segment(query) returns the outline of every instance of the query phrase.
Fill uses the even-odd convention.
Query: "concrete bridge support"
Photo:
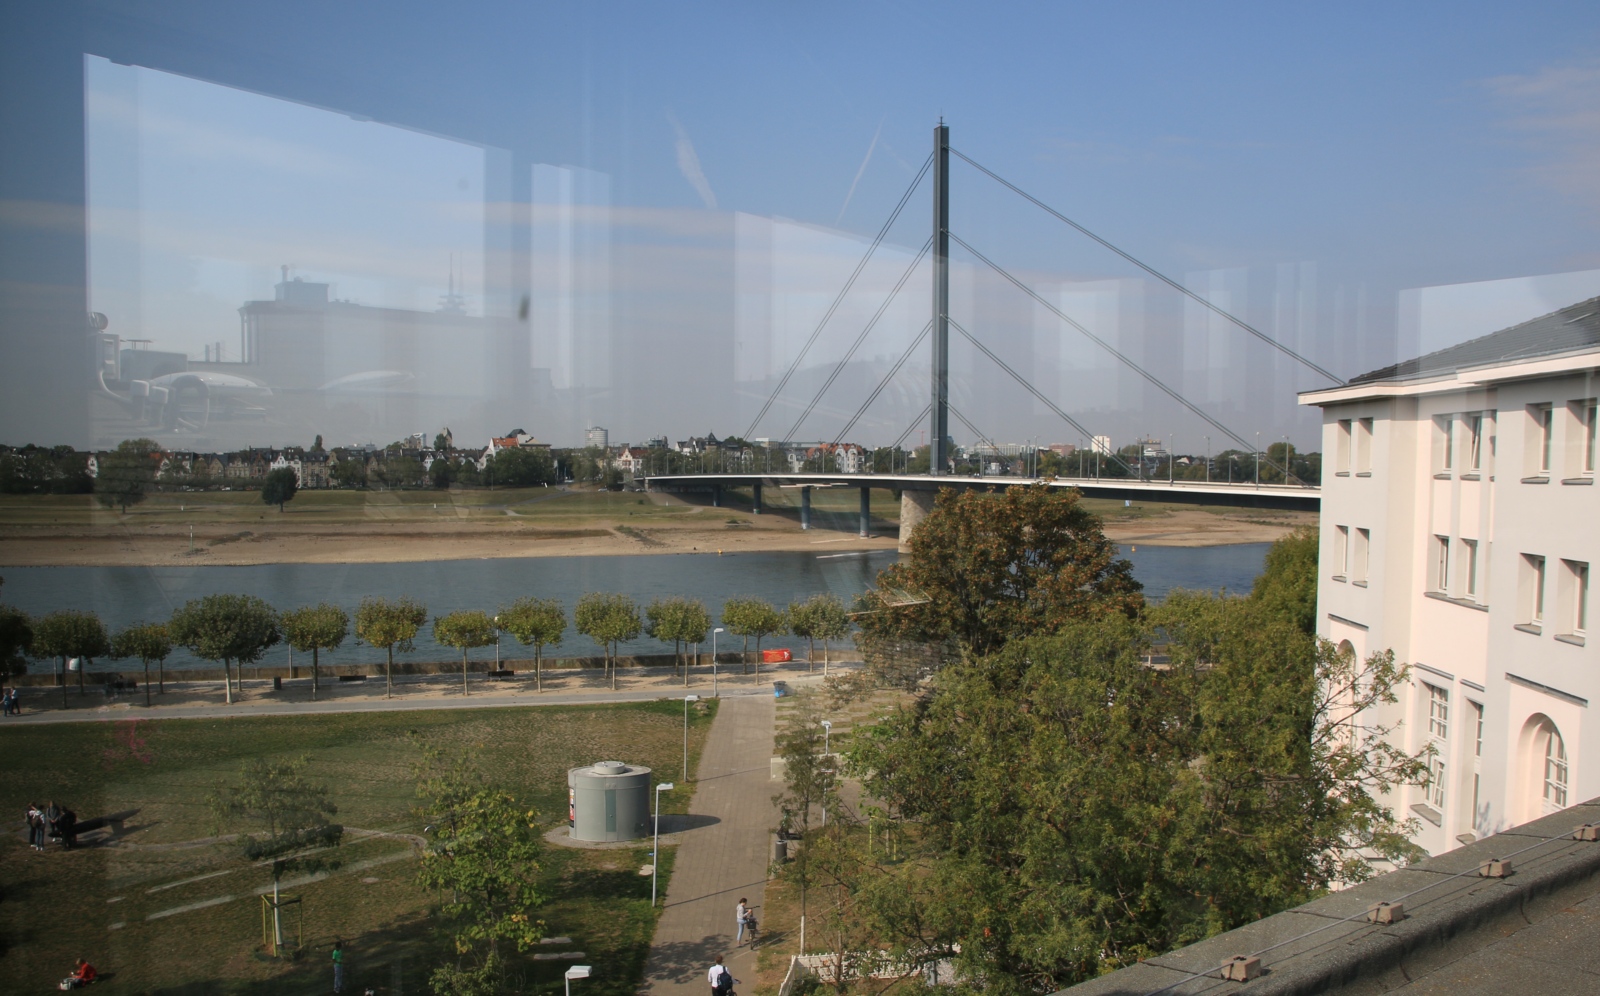
[[[713,486],[712,493],[712,503],[713,507],[722,507],[722,486],[718,484]]]
[[[759,481],[753,485],[753,499],[752,508],[753,514],[761,515],[762,509],[762,485]]]
[[[859,537],[864,538],[869,538],[871,529],[870,506],[870,497],[871,491],[870,487],[861,487],[860,492],[860,514]]]
[[[801,530],[809,530],[811,515],[811,486],[801,487],[800,520]]]
[[[910,551],[910,542],[917,526],[934,507],[937,492],[929,490],[916,490],[906,489],[901,492],[901,502],[898,547],[899,552],[906,553]]]

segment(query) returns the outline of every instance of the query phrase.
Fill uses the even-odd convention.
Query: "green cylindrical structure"
[[[569,769],[569,815],[570,835],[573,839],[598,842],[621,841],[643,838],[649,835],[651,768],[631,766],[619,761],[601,761],[592,765]]]

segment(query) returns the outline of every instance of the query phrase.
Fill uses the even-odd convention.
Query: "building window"
[[[1600,404],[1591,399],[1584,410],[1583,423],[1584,447],[1583,464],[1584,472],[1591,475],[1595,473],[1600,453],[1596,451],[1600,444]]]
[[[1335,443],[1335,475],[1348,475],[1350,470],[1352,433],[1352,420],[1344,419],[1336,422]]]
[[[1443,742],[1448,739],[1448,722],[1449,718],[1448,693],[1446,689],[1431,684],[1423,683],[1429,695],[1429,737]]]
[[[1483,704],[1469,701],[1475,723],[1475,734],[1473,764],[1473,780],[1471,825],[1475,831],[1479,829],[1480,823],[1479,815],[1480,799],[1481,761],[1483,750],[1484,720],[1484,709]]]
[[[1568,428],[1564,433],[1566,440],[1564,447],[1564,475],[1570,478],[1592,476],[1596,470],[1597,423],[1597,401],[1591,398],[1568,403],[1569,417],[1564,420]]]
[[[1563,560],[1561,575],[1558,581],[1559,612],[1562,617],[1558,620],[1560,632],[1575,636],[1585,635],[1587,627],[1587,603],[1590,571],[1588,563]]]
[[[1528,420],[1527,449],[1525,460],[1526,471],[1529,476],[1548,476],[1551,468],[1551,453],[1553,441],[1554,413],[1550,404],[1538,404],[1527,407]]]
[[[1349,526],[1336,526],[1334,533],[1334,542],[1333,561],[1335,570],[1333,575],[1336,579],[1343,580],[1348,573]]]
[[[1371,417],[1358,419],[1355,428],[1355,469],[1358,474],[1370,474],[1371,468],[1374,424]]]
[[[1453,470],[1454,459],[1453,444],[1454,416],[1446,415],[1435,418],[1435,471],[1448,472]]]
[[[1429,698],[1429,724],[1430,752],[1427,783],[1425,787],[1425,794],[1429,802],[1442,813],[1445,805],[1446,767],[1443,759],[1448,738],[1449,707],[1447,690],[1424,682]]]
[[[1543,806],[1545,812],[1553,812],[1566,808],[1568,789],[1568,763],[1563,738],[1551,724],[1542,733],[1544,751]]]
[[[1522,567],[1519,588],[1521,589],[1523,622],[1536,626],[1542,624],[1544,613],[1544,589],[1546,560],[1543,556],[1524,554],[1522,560]]]
[[[1352,571],[1352,581],[1365,585],[1368,581],[1369,571],[1371,538],[1369,529],[1357,528],[1355,532]]]
[[[1449,590],[1449,557],[1450,541],[1449,537],[1435,535],[1434,540],[1434,565],[1433,590],[1443,593]]]
[[[1478,541],[1464,538],[1461,542],[1465,553],[1462,564],[1463,576],[1463,582],[1462,588],[1466,597],[1475,598],[1477,593],[1476,579],[1478,574]]]
[[[1465,427],[1467,435],[1467,470],[1476,472],[1482,469],[1482,443],[1483,417],[1481,413],[1468,414],[1465,420]]]

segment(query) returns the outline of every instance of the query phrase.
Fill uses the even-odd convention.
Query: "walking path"
[[[26,689],[21,716],[0,717],[0,726],[72,722],[124,722],[130,720],[294,715],[434,709],[463,709],[649,701],[692,693],[709,697],[714,689],[709,675],[696,673],[687,687],[667,668],[650,668],[623,675],[620,689],[612,691],[599,670],[572,672],[546,677],[544,692],[534,691],[532,679],[521,674],[511,681],[485,681],[481,675],[473,675],[470,695],[462,695],[459,675],[396,677],[394,698],[385,698],[382,678],[358,682],[324,684],[319,699],[312,702],[306,678],[284,683],[283,691],[272,691],[269,681],[247,678],[243,695],[236,693],[234,705],[223,704],[220,682],[167,682],[168,693],[153,697],[154,704],[146,708],[142,689],[107,706],[99,694],[83,697],[70,687],[67,709],[60,708],[60,688]],[[774,679],[798,685],[822,681],[822,668],[808,671],[802,662],[778,666],[764,665],[760,677],[739,674],[737,663],[721,674],[716,687],[721,697],[762,696],[771,699]],[[833,664],[833,670],[857,668],[860,664]]]
[[[734,947],[734,909],[741,896],[762,906],[771,848],[770,831],[776,824],[770,768],[774,744],[774,698],[768,695],[723,699],[700,760],[691,816],[710,817],[710,822],[682,833],[668,890],[646,967],[645,989],[654,996],[706,996],[706,972],[716,956],[722,954],[734,976],[753,987],[756,976],[755,953],[747,947]]]

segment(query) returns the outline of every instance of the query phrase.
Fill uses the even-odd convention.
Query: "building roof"
[[[1408,379],[1453,373],[1460,369],[1559,354],[1600,344],[1600,297],[1595,297],[1502,330],[1419,357],[1366,373],[1351,379],[1349,385]]]
[[[1505,993],[1594,993],[1600,986],[1600,840],[1574,840],[1574,828],[1600,822],[1599,798],[1375,878],[1357,886],[1064,990],[1056,996],[1217,996],[1239,992],[1254,996],[1320,993],[1492,996]],[[1220,967],[1234,956],[1258,956],[1262,974],[1246,984],[1222,979]],[[1368,907],[1377,902],[1402,903],[1402,917],[1390,924],[1369,922]],[[1484,877],[1480,866],[1493,858],[1510,862],[1506,877]]]

